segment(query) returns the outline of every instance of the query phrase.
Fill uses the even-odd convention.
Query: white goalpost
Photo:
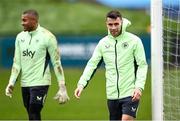
[[[163,43],[162,34],[163,30],[162,23],[162,0],[151,0],[151,68],[152,92],[152,119],[162,121],[163,119]]]
[[[180,120],[180,0],[151,0],[151,54],[151,58],[152,90],[152,119],[155,120],[161,121],[166,120]]]

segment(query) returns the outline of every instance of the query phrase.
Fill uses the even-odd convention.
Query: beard
[[[110,32],[113,37],[116,37],[120,35],[120,32],[118,30],[116,31],[117,30],[114,30],[110,31]]]
[[[23,26],[23,31],[32,31],[33,29],[33,27],[31,26]]]

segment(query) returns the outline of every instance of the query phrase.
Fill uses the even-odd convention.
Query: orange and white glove
[[[69,100],[70,100],[69,96],[68,96],[66,88],[65,83],[64,81],[60,81],[59,84],[59,89],[54,98],[56,100],[60,103],[58,104],[63,104],[67,102]]]

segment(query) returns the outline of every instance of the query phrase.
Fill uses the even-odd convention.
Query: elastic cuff
[[[65,85],[65,81],[64,80],[60,80],[59,83],[59,87],[61,85]]]
[[[143,89],[139,87],[138,89],[139,89],[142,93]]]
[[[9,85],[10,85],[14,86],[16,81],[17,80],[10,79],[9,81]]]
[[[84,89],[84,86],[82,84],[78,84],[77,87]]]

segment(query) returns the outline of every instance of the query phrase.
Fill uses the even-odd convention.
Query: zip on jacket
[[[119,78],[119,74],[117,64],[117,49],[116,44],[117,46],[117,41],[116,39],[115,48],[115,62],[117,75],[117,86],[118,96],[117,96],[119,99],[119,82],[118,84]]]

